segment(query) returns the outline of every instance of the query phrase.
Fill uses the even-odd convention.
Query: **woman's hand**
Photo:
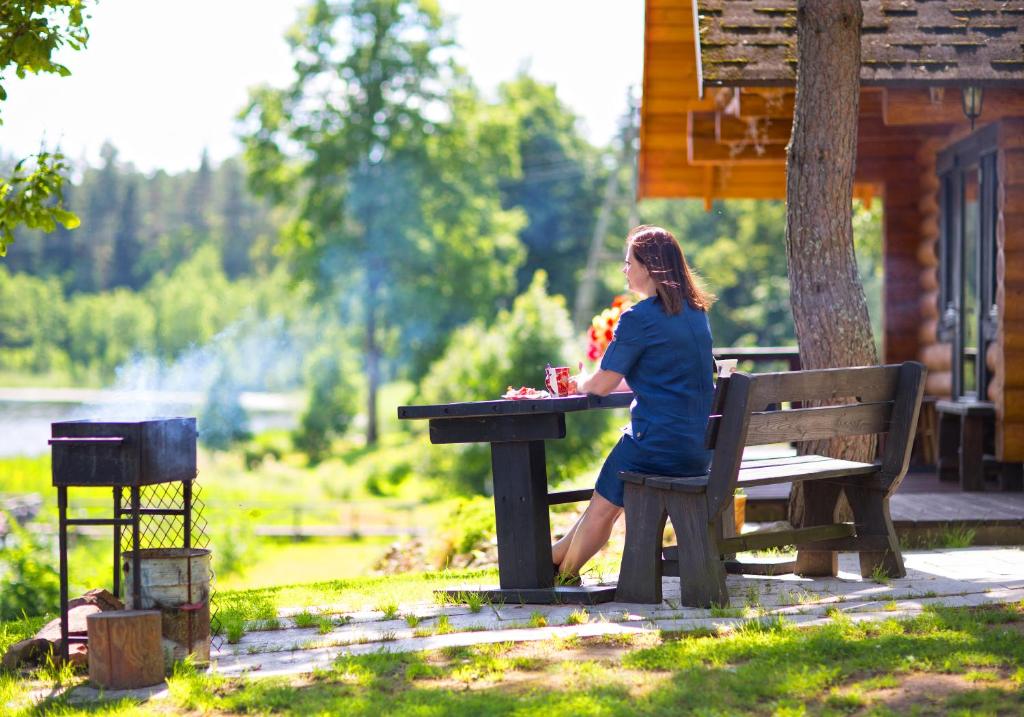
[[[599,369],[589,376],[582,373],[577,377],[578,390],[582,393],[605,396],[614,391],[621,390],[630,390],[621,373],[603,369]]]

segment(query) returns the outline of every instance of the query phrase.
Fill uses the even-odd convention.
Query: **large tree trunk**
[[[863,14],[860,0],[798,0],[797,12],[798,70],[792,139],[788,149],[786,241],[792,308],[802,367],[806,369],[865,365],[877,362],[865,296],[859,278],[853,245],[852,220],[852,196],[856,157],[861,49],[860,32]],[[857,437],[804,448],[852,460],[873,460],[875,439]],[[802,484],[795,483],[790,498],[790,521],[798,527],[804,523]]]

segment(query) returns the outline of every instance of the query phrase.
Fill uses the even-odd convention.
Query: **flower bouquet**
[[[610,306],[594,317],[588,330],[588,339],[587,358],[591,361],[599,361],[604,354],[613,337],[614,330],[621,314],[633,305],[633,301],[629,295],[622,294],[615,297]]]

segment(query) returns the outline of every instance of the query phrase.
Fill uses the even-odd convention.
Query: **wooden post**
[[[98,686],[110,689],[130,689],[144,687],[160,683],[164,678],[164,661],[161,638],[161,613],[156,610],[101,611],[87,616],[89,677],[92,682]]]

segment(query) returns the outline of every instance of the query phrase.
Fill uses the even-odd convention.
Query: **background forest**
[[[194,171],[142,173],[119,158],[115,139],[104,147],[98,165],[73,165],[64,184],[65,206],[79,216],[80,227],[44,233],[19,228],[0,266],[0,388],[144,389],[201,397],[200,404],[174,408],[198,414],[205,451],[200,468],[220,579],[237,586],[275,583],[283,572],[294,581],[357,574],[377,562],[390,536],[430,532],[440,539],[412,564],[440,568],[485,551],[493,531],[493,514],[486,498],[491,458],[482,446],[431,446],[424,426],[397,422],[395,407],[403,403],[493,399],[509,385],[541,385],[545,363],[574,366],[586,356],[586,326],[623,288],[621,261],[625,233],[635,223],[659,224],[677,233],[691,262],[720,299],[709,314],[717,347],[795,344],[786,276],[785,206],[780,202],[633,201],[636,110],[624,108],[620,136],[607,146],[593,146],[555,86],[535,80],[525,69],[486,97],[449,55],[454,41],[435,5],[404,0],[357,0],[312,4],[288,36],[296,62],[290,87],[255,87],[237,117],[243,152],[215,165],[203,153]],[[567,438],[548,445],[550,481],[589,484],[623,417],[608,410],[569,415]],[[54,518],[45,444],[18,446],[26,457],[0,458],[4,494],[43,494],[42,525]],[[881,280],[880,206],[855,208],[856,251],[873,319],[877,327]],[[242,402],[242,392],[292,395],[298,406],[287,430],[254,430]],[[109,570],[104,543],[80,536],[76,543],[83,587],[101,584]],[[339,542],[271,545],[274,536],[308,537],[310,524]],[[76,506],[86,512],[103,509],[105,496]],[[0,175],[8,174],[18,158],[2,157]],[[0,402],[11,426],[21,416]],[[10,573],[5,584],[21,584],[26,576]]]
[[[195,172],[142,174],[120,160],[114,145],[104,146],[101,166],[80,166],[65,187],[67,206],[81,218],[81,228],[44,233],[20,230],[0,269],[0,384],[106,386],[207,391],[214,385],[252,391],[307,391],[309,408],[297,441],[317,459],[326,455],[330,437],[342,435],[363,406],[366,343],[359,319],[373,312],[379,319],[380,382],[409,380],[431,401],[493,398],[508,384],[539,385],[544,364],[560,356],[572,364],[583,357],[585,323],[623,289],[618,258],[630,220],[665,225],[678,234],[689,257],[719,298],[710,317],[717,346],[795,344],[789,307],[782,202],[719,201],[707,212],[699,201],[646,201],[635,207],[629,199],[631,170],[614,159],[631,154],[621,146],[595,147],[587,142],[554,88],[522,75],[501,86],[495,103],[462,94],[449,133],[460,134],[442,156],[420,159],[437,178],[414,176],[425,168],[400,167],[369,190],[396,220],[443,225],[428,238],[419,225],[366,236],[363,256],[302,252],[293,211],[261,193],[243,156],[212,166],[204,153]],[[855,213],[858,256],[875,321],[880,287],[879,207]],[[597,221],[605,213],[594,304],[574,317]],[[359,272],[369,254],[376,265],[377,294],[371,304]],[[203,352],[202,367],[182,378],[175,364],[194,366],[197,349]],[[419,193],[425,182],[436,183],[434,198]],[[453,177],[460,182],[455,200],[446,191]],[[619,185],[609,202],[608,180]]]

